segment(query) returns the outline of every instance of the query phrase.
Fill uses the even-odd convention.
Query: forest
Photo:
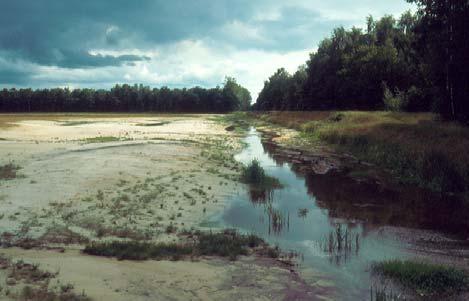
[[[171,89],[167,87],[156,88],[140,85],[117,84],[111,90],[97,89],[75,89],[71,90],[67,88],[37,89],[4,89],[0,91],[0,112],[227,112],[237,110],[245,110],[249,107],[251,99],[249,91],[237,83],[233,77],[226,77],[223,87],[217,87],[209,89],[199,87],[178,89]]]
[[[316,51],[310,54],[310,59],[293,74],[289,74],[285,69],[281,68],[267,80],[253,108],[257,110],[384,110],[417,112],[432,111],[441,113],[443,117],[468,123],[469,119],[469,103],[467,99],[469,83],[469,37],[467,33],[469,26],[469,3],[464,0],[444,1],[422,0],[414,0],[418,6],[417,12],[413,13],[408,11],[397,18],[387,15],[376,21],[372,16],[367,17],[365,30],[355,27],[349,30],[339,27],[335,29],[330,37],[323,40]]]

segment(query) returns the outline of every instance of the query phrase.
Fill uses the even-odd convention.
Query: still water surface
[[[314,271],[314,279],[308,280],[331,284],[330,294],[333,299],[348,300],[369,300],[370,287],[373,283],[369,272],[370,264],[374,261],[397,258],[403,259],[413,255],[404,242],[382,233],[380,226],[388,225],[419,228],[438,228],[438,219],[447,220],[445,216],[427,218],[424,211],[430,209],[399,202],[403,198],[428,198],[415,190],[408,196],[405,191],[398,194],[382,190],[376,185],[363,184],[342,175],[318,175],[298,173],[292,164],[275,159],[273,148],[263,142],[260,134],[252,127],[245,139],[247,147],[234,158],[246,165],[256,158],[269,176],[277,177],[282,184],[283,188],[261,193],[247,189],[229,197],[226,209],[218,215],[211,218],[211,222],[223,227],[236,228],[244,232],[252,232],[262,237],[272,245],[277,245],[283,250],[291,250],[300,253],[299,268],[305,274],[312,275],[307,271]],[[340,234],[349,245],[343,242],[340,250],[337,249],[337,226],[341,229]],[[331,236],[336,239],[335,246],[331,246]]]

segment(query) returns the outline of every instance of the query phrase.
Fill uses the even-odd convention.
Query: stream
[[[332,299],[345,300],[370,300],[370,287],[375,285],[376,280],[370,274],[371,262],[389,259],[404,259],[416,256],[416,251],[408,240],[399,238],[399,233],[424,229],[426,235],[434,235],[438,237],[440,233],[431,230],[441,229],[444,223],[449,231],[453,225],[447,223],[450,214],[454,208],[442,209],[429,217],[426,213],[434,209],[430,206],[422,206],[417,200],[422,199],[432,205],[431,197],[422,190],[402,191],[398,192],[385,190],[376,185],[361,183],[342,175],[326,175],[306,174],[298,173],[292,164],[275,159],[275,152],[263,142],[262,135],[251,127],[244,141],[247,146],[234,159],[246,165],[254,159],[258,160],[267,174],[278,179],[284,187],[269,191],[243,190],[234,195],[229,196],[225,210],[219,214],[210,218],[210,223],[216,227],[236,228],[243,232],[254,233],[263,238],[272,245],[277,245],[283,250],[297,254],[298,270],[304,274],[307,281],[326,285]],[[410,197],[415,198],[415,205],[400,200]]]

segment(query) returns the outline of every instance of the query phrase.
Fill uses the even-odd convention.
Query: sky
[[[211,87],[222,85],[225,76],[234,76],[239,83],[248,88],[255,99],[266,79],[282,66],[292,73],[308,59],[310,52],[314,51],[321,40],[329,35],[335,27],[364,27],[366,16],[371,15],[377,18],[387,14],[398,15],[413,7],[404,0],[287,0],[103,0],[0,0],[0,87],[32,87],[109,88],[117,83],[141,83],[154,87],[167,86],[177,88],[198,86]]]

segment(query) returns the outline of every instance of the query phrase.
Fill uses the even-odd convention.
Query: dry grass
[[[405,182],[410,182],[421,184],[437,191],[445,191],[460,192],[469,190],[469,128],[454,123],[438,121],[436,115],[428,113],[365,112],[351,111],[342,112],[272,112],[261,114],[257,117],[272,123],[301,130],[305,137],[311,140],[318,139],[340,147],[355,154],[361,159],[373,162],[392,171]]]

